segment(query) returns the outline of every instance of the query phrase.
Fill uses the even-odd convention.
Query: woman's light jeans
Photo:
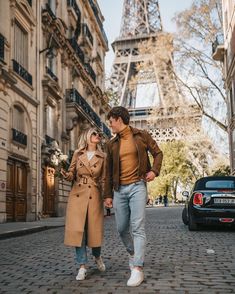
[[[75,247],[76,257],[77,262],[79,266],[85,264],[87,264],[88,260],[87,255],[87,245],[86,247],[87,241],[87,224],[85,227],[84,235],[83,233],[83,238],[82,242],[81,247]],[[92,249],[92,255],[96,258],[100,257],[101,253],[101,247],[95,247],[93,248]]]
[[[126,185],[121,185],[118,191],[114,191],[114,208],[117,227],[118,232],[126,249],[129,254],[134,255],[134,266],[144,266],[144,258],[146,246],[145,221],[145,209],[147,197],[147,192],[146,183],[143,181],[138,181],[138,182]]]

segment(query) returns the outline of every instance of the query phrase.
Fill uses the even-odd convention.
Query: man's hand
[[[153,171],[150,171],[146,174],[146,178],[145,178],[147,182],[153,181],[156,176],[154,172]]]
[[[114,207],[113,206],[113,199],[111,198],[106,198],[105,197],[104,202],[105,207],[110,208]]]

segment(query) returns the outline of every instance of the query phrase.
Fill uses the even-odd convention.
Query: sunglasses
[[[102,135],[101,134],[97,132],[94,132],[90,135],[97,136],[101,137]]]

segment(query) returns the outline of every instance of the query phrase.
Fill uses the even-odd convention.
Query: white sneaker
[[[80,268],[76,277],[76,280],[84,280],[86,277],[87,270],[86,269],[82,267],[83,268]]]
[[[101,256],[97,258],[95,258],[95,260],[96,264],[99,271],[104,272],[106,269],[105,264],[104,264]]]
[[[134,266],[134,255],[129,255],[129,267],[131,271],[133,270]]]
[[[133,287],[138,286],[142,283],[144,279],[144,275],[143,271],[139,271],[139,270],[135,268],[131,271],[131,275],[128,281],[127,282],[127,286],[131,286]]]

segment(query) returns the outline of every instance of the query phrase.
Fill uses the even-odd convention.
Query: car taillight
[[[196,205],[202,205],[203,203],[203,195],[200,193],[195,193],[193,197],[193,204]]]

